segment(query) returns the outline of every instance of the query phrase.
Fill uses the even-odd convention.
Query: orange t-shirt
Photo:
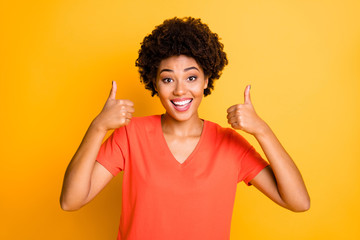
[[[262,169],[268,165],[248,142],[235,131],[228,128],[223,128],[216,124],[205,120],[203,130],[199,141],[196,147],[189,157],[181,164],[174,157],[169,149],[162,132],[160,115],[144,117],[133,117],[129,125],[115,130],[111,136],[103,143],[96,160],[115,176],[123,170],[122,203],[122,210],[118,235],[117,239],[126,240],[170,240],[197,240],[201,239],[214,240],[229,239],[233,206],[238,182],[243,181],[248,184]]]

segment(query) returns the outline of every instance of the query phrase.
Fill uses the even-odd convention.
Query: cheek
[[[199,97],[202,97],[204,93],[204,88],[200,88],[202,89],[199,89],[198,94]]]
[[[170,94],[171,90],[169,87],[165,87],[164,85],[159,84],[157,88],[158,96],[161,99],[168,98]]]
[[[206,89],[206,85],[205,88],[203,84],[201,84],[197,86],[192,89],[193,94],[197,96],[202,96],[204,92],[204,89]]]

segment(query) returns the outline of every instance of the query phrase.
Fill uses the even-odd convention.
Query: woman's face
[[[204,75],[202,68],[197,63],[194,58],[183,55],[178,56],[173,56],[161,61],[158,70],[156,81],[156,89],[161,102],[169,116],[178,121],[186,121],[198,116],[198,108],[202,100],[204,89],[207,89],[208,79]]]

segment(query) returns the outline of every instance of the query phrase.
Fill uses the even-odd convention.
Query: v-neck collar
[[[161,141],[160,145],[164,145],[164,148],[166,148],[167,155],[169,156],[169,161],[173,162],[175,166],[180,167],[178,168],[183,168],[190,164],[198,151],[199,147],[200,148],[203,141],[207,126],[207,121],[203,119],[203,128],[201,133],[200,138],[196,146],[189,156],[186,159],[183,163],[181,163],[175,158],[170,149],[166,141],[163,130],[162,131],[161,119],[161,115],[158,115],[158,120],[160,135],[160,141]]]

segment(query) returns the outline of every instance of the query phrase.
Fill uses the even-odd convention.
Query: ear
[[[208,86],[208,77],[205,78],[204,88],[205,90]]]
[[[158,90],[157,83],[157,79],[156,78],[152,80],[152,84],[156,92],[156,95],[158,95]]]

